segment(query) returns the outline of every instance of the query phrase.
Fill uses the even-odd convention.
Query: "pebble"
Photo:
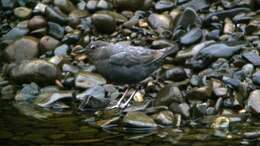
[[[59,40],[61,40],[64,36],[65,31],[64,27],[63,27],[57,23],[49,22],[48,23],[48,31],[49,35]]]
[[[195,28],[191,30],[190,31],[180,38],[180,43],[184,45],[190,45],[197,42],[198,41],[202,38],[203,34],[201,29],[199,28]]]
[[[24,7],[18,7],[14,9],[14,12],[15,16],[19,17],[17,18],[25,19],[30,17],[32,13],[32,10],[28,8]]]
[[[254,112],[259,114],[260,112],[260,105],[259,107],[260,103],[260,90],[255,90],[251,92],[249,96],[247,106]]]
[[[47,26],[47,22],[44,17],[40,16],[35,16],[31,18],[28,23],[28,28],[32,29],[33,30],[42,28]]]
[[[92,87],[94,87],[98,85],[102,85],[106,84],[106,79],[104,78],[100,75],[95,73],[87,72],[80,72],[76,77],[75,82],[75,86],[79,88],[82,88],[86,89]]]
[[[50,36],[44,36],[40,39],[39,46],[41,50],[41,52],[45,52],[54,50],[60,43],[60,41],[59,41],[54,38]]]
[[[113,17],[107,14],[94,14],[93,16],[92,14],[92,19],[93,23],[95,26],[97,30],[98,31],[104,33],[111,33],[115,31],[116,27],[116,23]]]
[[[157,125],[152,118],[151,118],[145,114],[141,112],[129,112],[124,116],[123,120],[123,124],[128,127],[145,128],[149,128],[156,129],[157,127]]]
[[[149,15],[148,18],[148,22],[151,26],[153,28],[159,32],[165,31],[166,30],[170,30],[172,26],[172,23],[170,17],[162,14],[154,14],[156,13]]]

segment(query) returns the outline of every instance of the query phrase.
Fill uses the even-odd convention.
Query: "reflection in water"
[[[143,134],[132,134],[105,131],[100,128],[89,127],[81,121],[90,117],[85,114],[56,114],[48,119],[42,120],[33,118],[22,114],[12,106],[11,102],[4,101],[0,101],[0,144],[3,145],[71,145],[114,145],[123,146],[130,145],[128,146],[156,145],[160,146],[175,145],[238,145],[242,143],[247,144],[255,144],[257,143],[256,139],[248,140],[244,140],[241,138],[242,134],[238,132],[242,130],[253,131],[260,130],[259,124],[255,123],[255,127],[248,124],[239,124],[230,128],[234,131],[230,138],[220,138],[213,135],[214,131],[212,129],[200,128],[184,129],[180,130],[171,128],[159,130],[160,131]],[[35,111],[30,114],[40,114]],[[26,110],[31,110],[28,106]],[[43,115],[47,113],[40,113]]]

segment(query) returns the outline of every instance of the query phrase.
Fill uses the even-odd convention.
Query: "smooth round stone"
[[[186,27],[191,26],[195,24],[198,16],[196,12],[193,8],[187,7],[189,8],[186,8],[178,20],[177,24],[177,28],[188,28]]]
[[[116,27],[116,23],[114,19],[114,18],[107,14],[94,14],[92,17],[92,19],[93,23],[98,31],[104,33],[113,33],[111,32],[115,31]]]
[[[109,5],[107,1],[105,0],[100,0],[97,4],[97,9],[99,9],[104,10],[109,9]]]
[[[31,18],[28,23],[28,28],[35,30],[33,29],[39,29],[44,27],[47,26],[47,22],[44,17],[40,16],[35,16]]]
[[[76,9],[76,8],[73,3],[69,0],[54,0],[54,4],[59,7],[62,11],[66,13],[70,13],[72,11]]]
[[[174,3],[170,1],[166,1],[160,0],[162,1],[158,1],[155,5],[155,10],[158,11],[164,11],[172,9],[174,7]]]
[[[260,90],[255,90],[251,92],[249,96],[248,103],[248,107],[255,112],[259,114],[260,112]]]
[[[199,28],[195,28],[193,29],[180,38],[180,43],[184,45],[190,45],[200,40],[201,39],[203,34],[202,35],[202,30]]]
[[[134,10],[143,9],[145,1],[146,0],[115,0],[114,2],[116,7],[120,10]]]
[[[41,51],[45,52],[47,51],[51,51],[55,49],[59,44],[60,42],[54,38],[50,36],[45,36],[41,38],[40,41],[39,46],[41,50]]]
[[[252,78],[253,82],[257,85],[260,85],[260,72],[255,72],[257,73],[254,73]]]
[[[48,22],[49,34],[50,35],[57,39],[59,39],[59,40],[63,38],[65,30],[63,26],[62,26],[57,23],[52,22]]]
[[[156,13],[149,15],[148,20],[148,22],[151,26],[153,28],[160,32],[162,32],[162,31],[171,29],[172,23],[170,17],[169,17],[165,15],[159,14],[154,14]]]
[[[81,88],[85,88],[85,89],[87,88],[94,87],[98,85],[103,85],[107,83],[105,82],[107,82],[105,78],[104,78],[100,75],[95,73],[89,72],[80,72],[76,77],[75,82],[75,86]]]
[[[32,13],[32,10],[28,8],[24,7],[18,7],[14,9],[14,12],[15,16],[19,17],[17,18],[25,19],[30,17]]]
[[[157,95],[155,103],[155,105],[164,105],[168,106],[169,105],[173,102],[183,102],[184,100],[181,92],[179,88],[175,86],[171,85],[170,85],[163,87],[159,92]]]
[[[151,118],[145,114],[141,112],[128,112],[123,119],[123,124],[128,127],[143,128],[157,128],[157,125],[152,118]]]
[[[166,71],[165,74],[165,78],[169,80],[178,81],[182,81],[186,79],[187,77],[187,75],[185,71],[182,67],[175,67],[171,69]]]
[[[38,56],[39,54],[38,43],[38,39],[35,39],[37,38],[26,36],[28,37],[24,37],[20,39],[19,39],[10,45],[4,50],[5,58],[6,58],[8,62],[20,62],[23,60],[30,60]]]
[[[34,60],[30,61],[24,61],[19,65],[15,66],[10,72],[9,75],[11,79],[12,80],[18,83],[28,83],[33,82],[41,84],[45,84],[54,83],[54,81],[60,77],[61,73],[60,71],[55,65],[44,60]]]
[[[96,0],[89,0],[87,3],[87,10],[91,11],[95,11],[97,6],[98,1]]]
[[[174,122],[174,116],[172,112],[170,111],[162,111],[157,114],[153,116],[156,123],[158,123],[164,125],[172,125]]]

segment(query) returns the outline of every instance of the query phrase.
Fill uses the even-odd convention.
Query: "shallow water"
[[[66,145],[92,145],[96,146],[100,145],[127,146],[148,146],[154,145],[158,146],[183,145],[215,145],[241,145],[241,143],[246,143],[249,145],[258,145],[257,139],[248,140],[242,139],[242,131],[246,132],[256,131],[260,131],[260,123],[249,124],[241,123],[232,127],[231,138],[221,138],[214,136],[212,129],[202,128],[186,128],[181,131],[173,128],[162,129],[153,133],[145,134],[136,134],[116,133],[106,132],[101,129],[88,126],[81,121],[89,116],[82,114],[70,114],[56,115],[49,119],[41,120],[26,116],[22,114],[15,108],[14,108],[12,103],[8,101],[0,101],[0,145]]]

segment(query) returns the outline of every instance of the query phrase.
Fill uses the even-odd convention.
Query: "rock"
[[[34,102],[41,107],[47,108],[52,106],[52,105],[58,101],[62,100],[63,99],[72,99],[73,95],[71,91],[60,91],[58,92],[46,94],[43,94],[38,97],[37,101]]]
[[[3,35],[2,40],[4,42],[8,44],[10,44],[14,42],[14,41],[23,37],[28,34],[29,30],[27,27],[27,25],[23,24],[28,22],[20,22],[20,23],[5,34]]]
[[[18,101],[31,101],[35,99],[39,95],[40,91],[39,86],[37,84],[33,83],[29,84],[24,84],[23,87],[19,93],[15,96],[15,100]]]
[[[66,13],[70,13],[72,11],[76,9],[76,8],[73,3],[69,0],[54,0],[54,4],[58,7],[64,12]]]
[[[110,7],[109,3],[105,0],[100,0],[97,4],[97,9],[104,10],[106,10],[110,8]]]
[[[75,97],[78,99],[82,101],[82,102],[80,107],[83,111],[85,107],[95,109],[105,108],[109,103],[109,98],[106,98],[106,93],[104,87],[99,86],[95,86],[88,89],[82,93],[79,94]]]
[[[166,105],[166,106],[171,104],[173,101],[176,102],[183,102],[183,100],[184,100],[180,90],[178,87],[172,85],[168,85],[161,89],[157,95],[155,103],[157,105]]]
[[[40,39],[39,46],[42,52],[51,51],[55,49],[60,43],[59,41],[54,38],[50,36],[44,36]]]
[[[260,90],[255,90],[251,92],[249,96],[247,105],[250,109],[259,114],[260,112]]]
[[[260,72],[259,71],[255,73],[254,72],[252,79],[252,80],[256,85],[260,85]]]
[[[65,31],[64,27],[63,27],[60,25],[56,23],[50,22],[48,22],[48,27],[49,35],[54,37],[55,38],[59,40],[63,38],[64,37],[64,33]]]
[[[135,10],[142,9],[144,8],[145,0],[115,0],[114,3],[114,5],[117,9],[122,10],[133,10],[133,11]]]
[[[142,128],[147,128],[156,129],[157,127],[157,125],[152,118],[151,118],[145,114],[141,112],[129,112],[124,116],[123,120],[123,124],[127,127]]]
[[[162,0],[158,1],[155,5],[155,10],[157,11],[161,11],[159,12],[163,11],[166,11],[172,9],[174,7],[174,3],[170,1],[167,1]]]
[[[96,10],[97,5],[98,1],[96,0],[89,0],[87,3],[87,7],[86,5],[87,10],[91,11],[92,12]]]
[[[47,22],[44,17],[40,16],[35,16],[31,18],[28,23],[28,28],[32,29],[33,30],[42,28],[46,26],[47,26]]]
[[[54,55],[59,56],[64,56],[68,54],[69,46],[65,44],[62,45],[58,47],[54,50]]]
[[[98,31],[104,33],[111,33],[115,31],[116,27],[116,23],[114,19],[110,15],[106,14],[94,14],[92,17],[93,24],[94,24],[97,30]]]
[[[188,2],[182,5],[180,5],[184,8],[190,7],[197,11],[200,10],[202,10],[208,8],[210,6],[210,2],[207,0],[192,0]]]
[[[9,75],[12,80],[18,83],[28,83],[33,82],[41,84],[45,84],[52,83],[57,79],[61,76],[59,75],[61,75],[59,70],[55,65],[43,60],[33,60],[31,61],[25,61],[21,62],[21,64],[16,66],[10,71]]]
[[[28,8],[24,7],[18,7],[14,9],[14,13],[18,18],[25,19],[30,17],[32,13],[32,10]]]
[[[199,54],[197,55],[200,55],[210,59],[224,58],[228,58],[227,59],[231,57],[240,50],[243,46],[244,45],[238,46],[229,46],[223,43],[215,43],[217,44],[213,44],[200,50]]]
[[[8,100],[10,100],[14,98],[16,91],[16,90],[15,86],[11,85],[6,85],[8,86],[4,86],[3,88],[0,88],[0,91],[1,99]]]
[[[172,26],[172,23],[170,17],[167,16],[162,14],[154,14],[156,13],[149,15],[148,20],[148,22],[151,26],[153,28],[159,32],[162,32],[166,30],[170,30]]]
[[[81,88],[87,88],[94,87],[98,85],[101,85],[106,84],[106,79],[104,78],[100,75],[95,73],[87,72],[80,72],[76,77],[75,82],[75,86]]]
[[[38,39],[35,39],[37,38],[26,36],[28,37],[24,37],[20,39],[19,39],[12,44],[11,44],[4,50],[5,56],[8,62],[20,62],[24,60],[30,60],[38,56],[39,54],[38,43]]]
[[[187,75],[185,71],[182,67],[175,67],[171,69],[166,71],[165,74],[165,79],[169,80],[178,81],[176,82],[181,81],[182,81],[186,79],[187,77]]]
[[[252,52],[246,52],[242,54],[244,58],[248,60],[250,62],[255,66],[260,66],[260,55],[259,57],[256,53]]]
[[[175,118],[172,112],[170,111],[162,111],[157,114],[153,115],[155,122],[159,124],[169,126],[173,125]]]
[[[202,30],[199,28],[195,28],[191,30],[190,31],[180,38],[180,43],[184,45],[190,45],[200,40],[201,39],[203,34],[202,35]]]

